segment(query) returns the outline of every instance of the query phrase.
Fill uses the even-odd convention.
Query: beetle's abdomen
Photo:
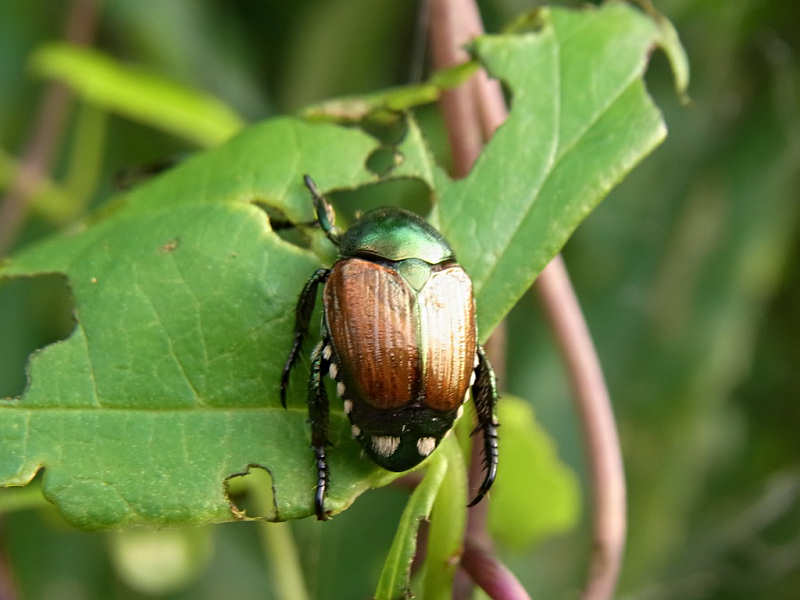
[[[377,263],[357,258],[351,258],[335,263],[324,290],[324,303],[326,320],[348,387],[355,386],[355,394],[373,406],[384,409],[400,407],[410,403],[417,395],[419,387],[419,354],[416,342],[417,336],[414,314],[414,299],[412,291],[397,271]]]
[[[439,271],[434,272],[417,298],[420,322],[420,347],[423,358],[425,404],[431,408],[442,411],[451,410],[458,407],[464,399],[473,369],[476,350],[476,337],[475,316],[471,280],[459,265],[453,264]]]

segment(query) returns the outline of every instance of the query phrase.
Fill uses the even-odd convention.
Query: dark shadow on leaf
[[[158,160],[149,163],[127,167],[116,172],[113,176],[113,184],[115,188],[122,191],[126,191],[148,180],[169,170],[178,165],[190,155],[188,152],[176,155],[168,156]]]
[[[251,201],[252,205],[262,210],[267,216],[272,230],[282,239],[287,242],[304,249],[310,248],[311,244],[311,236],[304,229],[310,227],[317,227],[316,221],[298,224],[293,223],[285,214],[282,210],[271,205],[262,199],[258,198]]]
[[[337,224],[341,227],[345,227],[358,217],[357,215],[372,209],[387,206],[394,206],[404,208],[426,218],[432,209],[431,191],[422,180],[409,178],[399,178],[386,180],[374,184],[366,185],[354,190],[334,192],[329,195],[337,210]]]

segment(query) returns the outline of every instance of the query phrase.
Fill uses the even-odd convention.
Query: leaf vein
[[[180,266],[173,253],[169,253],[178,274],[193,300],[196,308],[196,325],[200,339],[203,356],[204,364],[208,365],[209,360],[208,355],[206,334],[203,325],[203,321],[201,315],[201,311],[202,305],[194,289],[185,276]]]
[[[89,374],[92,385],[94,403],[96,407],[102,407],[98,391],[94,365],[89,345],[87,332],[81,320],[78,318],[78,323],[82,334],[81,338],[82,338],[86,350],[86,354],[89,367]]]
[[[169,353],[179,370],[184,380],[191,392],[196,405],[201,406],[207,405],[189,377],[182,362],[176,353],[169,333],[164,324],[160,314],[151,298],[149,296],[139,284],[137,271],[133,264],[133,286],[148,303],[164,335]]]
[[[539,194],[549,181],[565,157],[571,154],[588,133],[631,86],[641,70],[632,70],[630,77],[624,81],[614,93],[609,96],[610,100],[597,110],[591,117],[578,136],[566,146],[562,152],[558,152],[556,158],[548,165],[548,169],[540,184],[532,191],[531,198],[527,205],[527,209],[524,217],[520,218],[514,226],[501,251],[494,253],[497,258],[487,273],[476,286],[477,296],[496,271],[501,258],[507,251],[518,234],[524,222]],[[559,77],[558,81],[559,107],[562,100],[562,88]],[[558,130],[560,132],[560,122],[557,122]]]

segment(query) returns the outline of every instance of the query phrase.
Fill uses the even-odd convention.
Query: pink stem
[[[626,492],[621,452],[612,410],[600,363],[563,261],[559,254],[541,273],[535,284],[568,371],[582,425],[587,459],[590,468],[593,503],[593,548],[589,577],[582,597],[587,600],[603,600],[612,596],[616,584],[625,543],[626,525]],[[450,92],[441,101],[453,151],[455,176],[465,176],[480,151],[481,141],[486,141],[508,116],[500,85],[481,71],[466,84]],[[431,34],[434,64],[439,69],[468,59],[461,46],[484,30],[474,0],[431,0]],[[486,541],[485,513],[471,513],[466,536]]]
[[[481,546],[474,544],[467,540],[461,559],[461,566],[471,576],[475,583],[479,586],[494,600],[530,600],[530,596],[515,577],[491,552],[484,550]]]
[[[466,176],[493,131],[486,131],[479,104],[479,90],[490,83],[486,75],[482,70],[464,84],[455,89],[445,92],[440,101],[440,106],[447,128],[453,161],[453,175],[458,178]],[[433,66],[437,69],[457,65],[470,59],[463,46],[482,31],[482,25],[474,3],[445,0],[430,0],[429,7],[430,34]],[[489,498],[469,509],[465,538],[467,548],[482,548],[480,556],[489,557],[492,549],[492,541],[487,531]],[[487,343],[487,350],[500,380],[504,381],[505,369],[505,328],[501,323]],[[470,491],[477,489],[483,477],[480,444],[472,444],[469,477]],[[472,583],[476,576],[472,573],[466,574],[466,566],[462,565],[455,578],[453,598],[471,598]],[[516,582],[511,573],[503,567],[503,572]],[[499,565],[495,558],[492,563]]]
[[[601,366],[577,298],[571,285],[565,265],[560,255],[554,258],[542,272],[534,284],[567,368],[582,426],[587,462],[590,468],[593,504],[593,548],[588,582],[582,595],[585,600],[603,600],[611,597],[615,588],[625,544],[626,528],[626,490],[622,457],[613,413]]]

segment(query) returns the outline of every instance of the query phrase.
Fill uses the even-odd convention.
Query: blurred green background
[[[669,125],[670,136],[586,221],[563,251],[603,362],[619,423],[629,486],[629,539],[618,597],[630,600],[686,598],[798,598],[800,587],[800,260],[798,181],[800,166],[800,100],[798,95],[799,5],[783,0],[658,0],[657,7],[674,21],[692,62],[691,106],[680,107],[665,58],[655,54],[646,80]],[[249,122],[294,110],[312,101],[407,83],[418,68],[417,4],[399,0],[310,0],[291,3],[206,0],[155,2],[104,0],[93,45],[111,55],[218,98]],[[255,526],[243,523],[179,532],[148,541],[147,535],[91,534],[70,530],[51,509],[19,510],[0,502],[0,551],[21,598],[272,597]],[[369,598],[407,495],[401,488],[386,488],[365,494],[352,509],[323,526],[309,520],[292,524],[311,596],[317,598]],[[116,191],[115,176],[126,169],[199,150],[195,144],[140,123],[74,101],[51,177],[81,205],[98,206]],[[45,82],[31,76],[26,64],[36,47],[61,38],[69,2],[0,0],[0,189],[5,190],[28,141]],[[528,294],[510,315],[506,390],[531,401],[538,418],[556,442],[559,454],[585,479],[578,426],[560,361],[534,298]],[[24,389],[24,362],[31,351],[68,334],[71,326],[67,293],[60,278],[10,281],[0,286],[0,396],[19,394]],[[590,550],[586,511],[574,530],[523,549],[500,551],[534,598],[576,598]],[[480,3],[487,29],[493,31],[536,2],[493,0]],[[434,106],[417,111],[437,153],[446,162],[446,140]],[[30,214],[16,243],[20,246],[53,231],[56,226],[38,209]],[[373,204],[411,202],[390,189],[391,198],[369,198]],[[172,574],[173,579],[159,580],[154,571]]]

